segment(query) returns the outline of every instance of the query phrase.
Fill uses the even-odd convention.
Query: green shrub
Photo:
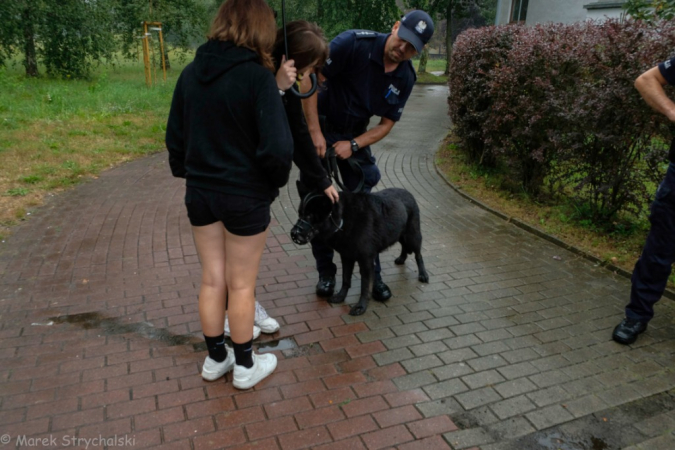
[[[460,35],[455,44],[451,65],[449,106],[455,133],[461,140],[469,159],[480,164],[507,168],[507,177],[530,193],[537,194],[546,186],[552,191],[568,196],[589,210],[588,216],[597,223],[610,221],[620,210],[638,215],[648,202],[652,187],[663,176],[666,144],[672,136],[665,118],[650,109],[633,86],[634,81],[641,73],[668,58],[675,45],[675,23],[665,22],[654,24],[632,21],[622,22],[609,20],[601,23],[549,24],[532,27],[506,26],[470,30]]]

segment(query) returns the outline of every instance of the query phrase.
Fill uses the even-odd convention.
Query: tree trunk
[[[169,57],[169,53],[167,45],[165,41],[164,48],[164,54],[165,66],[167,70],[170,70],[171,68]]]
[[[358,15],[355,24],[357,25],[354,25],[350,28],[366,28],[361,25],[362,16],[363,12],[363,8],[364,8],[362,4],[358,3],[359,7]]]
[[[425,46],[421,55],[418,69],[418,73],[426,73],[426,68],[428,59],[429,51],[427,46]]]
[[[452,11],[454,4],[454,0],[448,0],[447,4],[446,15],[447,24],[446,29],[446,62],[445,75],[449,75],[450,71],[450,64],[452,53],[452,46],[453,42],[452,35]]]
[[[452,54],[452,47],[453,43],[452,41],[452,37],[450,33],[448,33],[448,37],[446,38],[447,42],[446,61],[446,66],[444,74],[449,76],[450,72],[450,66]]]
[[[22,12],[23,31],[24,43],[24,64],[26,71],[26,76],[31,77],[35,77],[39,76],[36,53],[36,50],[34,38],[34,27],[33,18],[31,14],[30,7],[27,6]]]

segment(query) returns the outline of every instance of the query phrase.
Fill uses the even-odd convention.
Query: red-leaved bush
[[[619,211],[638,213],[649,197],[648,186],[659,181],[663,170],[654,170],[665,157],[665,147],[672,136],[666,119],[649,108],[632,84],[642,72],[669,58],[675,50],[675,23],[648,24],[634,21],[621,22],[610,20],[602,23],[586,22],[568,25],[557,24],[491,27],[466,31],[456,40],[451,65],[449,106],[455,134],[462,140],[464,150],[472,162],[490,166],[499,165],[507,168],[510,178],[531,193],[538,193],[545,184],[575,197],[589,207],[595,220],[609,220]]]

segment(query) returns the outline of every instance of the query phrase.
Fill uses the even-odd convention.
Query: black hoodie
[[[251,50],[236,46],[232,43],[213,40],[199,47],[194,61],[185,68],[178,80],[174,93],[166,131],[166,145],[169,152],[169,162],[174,176],[187,178],[186,185],[239,195],[272,200],[278,195],[278,189],[288,182],[293,156],[293,142],[285,112],[273,74],[261,65],[258,55]]]

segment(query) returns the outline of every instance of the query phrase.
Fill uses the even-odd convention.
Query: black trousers
[[[670,163],[665,178],[659,187],[654,201],[651,206],[650,220],[651,228],[642,253],[635,266],[632,278],[631,299],[626,308],[626,317],[643,322],[648,322],[654,317],[654,304],[659,301],[665,289],[675,261],[675,163]]]

